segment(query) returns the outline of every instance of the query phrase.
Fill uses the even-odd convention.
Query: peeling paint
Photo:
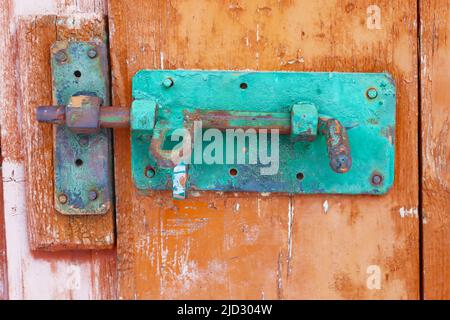
[[[23,163],[5,160],[2,166],[4,197],[4,204],[6,243],[8,255],[7,263],[9,296],[11,300],[24,299],[92,299],[91,290],[95,290],[91,277],[91,265],[85,262],[74,265],[57,258],[53,260],[39,259],[32,254],[29,247],[27,233],[27,222],[25,202],[25,176]]]
[[[366,285],[369,290],[381,290],[381,270],[380,266],[376,265],[370,265],[369,267],[368,265],[366,272],[368,276],[367,277]]]
[[[163,71],[164,67],[164,52],[160,52],[160,67]]]
[[[14,14],[15,16],[40,15],[53,15],[58,13],[57,3],[56,0],[38,0],[40,1],[32,0],[13,0]]]
[[[291,270],[290,264],[292,257],[293,228],[294,213],[294,209],[292,201],[292,200],[291,196],[289,199],[288,208],[288,237],[287,241],[288,245],[287,268],[287,275],[289,276]]]
[[[325,214],[327,214],[329,209],[329,207],[328,200],[325,200],[323,204],[323,209]]]
[[[416,218],[418,218],[418,209],[416,208],[409,208],[409,209],[402,207],[399,211],[401,218],[411,217]]]

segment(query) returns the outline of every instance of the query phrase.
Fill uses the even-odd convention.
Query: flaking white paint
[[[58,12],[57,0],[14,0],[13,2],[14,12],[13,10],[15,16],[50,15],[59,13]]]
[[[418,218],[418,209],[416,208],[407,208],[401,207],[399,211],[401,218],[411,217]]]
[[[53,260],[49,258],[44,259],[36,257],[32,254],[28,244],[25,199],[25,179],[23,163],[5,160],[2,166],[4,197],[5,226],[7,257],[8,283],[10,299],[92,299],[91,290],[94,290],[91,278],[92,269],[90,263],[82,262],[78,263],[75,259],[69,263],[57,258]]]
[[[329,209],[329,205],[327,200],[325,200],[323,204],[323,209],[325,214],[327,214]]]

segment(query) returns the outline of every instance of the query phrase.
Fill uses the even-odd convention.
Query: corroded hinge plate
[[[251,123],[239,123],[240,119],[236,114],[255,113],[289,114],[294,110],[293,106],[306,102],[317,107],[318,113],[338,120],[346,130],[353,163],[351,169],[344,174],[333,171],[326,156],[328,140],[323,134],[311,141],[293,141],[288,134],[279,137],[279,169],[275,175],[264,175],[260,173],[261,165],[237,164],[209,164],[190,162],[186,190],[244,191],[297,193],[374,194],[385,194],[394,183],[396,88],[392,77],[385,73],[335,73],[289,72],[190,71],[184,70],[142,70],[133,77],[132,138],[132,171],[135,184],[139,190],[168,190],[177,185],[173,168],[164,167],[154,153],[149,152],[155,139],[163,140],[157,134],[185,126],[186,116],[194,111],[200,114],[218,111],[230,119],[223,127],[245,127]],[[157,116],[154,129],[146,130],[139,125],[139,116],[153,110],[157,104]],[[133,119],[139,128],[133,130]],[[206,148],[210,142],[204,142],[202,150]],[[244,147],[241,152],[246,152],[250,148]]]
[[[109,211],[112,205],[112,175],[111,134],[109,129],[101,129],[94,133],[83,134],[75,132],[65,125],[56,125],[54,131],[54,193],[56,210],[62,214],[69,215],[92,215],[103,214]],[[107,49],[103,42],[77,42],[59,41],[54,43],[51,52],[51,60],[53,84],[53,95],[54,103],[63,106],[68,105],[73,96],[81,95],[98,97],[104,106],[110,104],[109,81],[109,71]]]

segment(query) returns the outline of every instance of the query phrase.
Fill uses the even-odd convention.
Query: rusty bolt
[[[67,195],[63,194],[60,194],[58,197],[58,201],[62,204],[63,204],[67,203],[68,199]]]
[[[63,50],[61,50],[55,53],[55,59],[59,62],[61,63],[66,61],[67,59],[67,55],[65,51]]]
[[[371,178],[372,184],[377,186],[381,184],[383,182],[383,178],[381,174],[376,173],[372,175],[372,180]]]
[[[96,191],[95,190],[91,190],[90,192],[89,190],[88,196],[89,200],[93,201],[97,199],[98,195]]]
[[[171,78],[167,78],[165,79],[164,79],[163,83],[162,83],[164,87],[169,88],[173,86],[173,84],[174,84],[172,79]]]
[[[96,57],[97,56],[97,52],[96,49],[90,49],[87,54],[88,54],[88,57],[92,59]]]
[[[375,99],[378,95],[378,93],[376,89],[374,88],[369,88],[366,93],[366,94],[369,99]]]

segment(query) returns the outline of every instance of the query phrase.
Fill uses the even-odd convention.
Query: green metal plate
[[[293,105],[300,103],[310,103],[315,105],[320,113],[338,119],[347,130],[353,161],[350,171],[341,175],[330,168],[325,138],[321,133],[313,142],[300,141],[293,142],[289,135],[280,135],[279,150],[280,160],[278,173],[274,175],[260,175],[261,165],[189,164],[188,190],[245,191],[265,192],[355,194],[384,194],[392,186],[394,178],[394,150],[396,95],[395,84],[391,76],[385,73],[319,73],[297,72],[254,72],[142,70],[133,77],[133,93],[134,103],[155,101],[158,106],[156,121],[173,130],[183,126],[183,115],[186,110],[222,110],[272,112],[290,112]],[[172,168],[159,168],[149,149],[152,136],[145,131],[132,130],[132,173],[136,188],[143,190],[172,190]],[[204,142],[203,149],[210,143]]]
[[[97,134],[75,134],[64,125],[58,125],[55,130],[54,166],[55,184],[55,207],[58,212],[69,215],[104,214],[111,208],[112,198],[112,182],[110,130],[102,128]],[[106,45],[103,43],[73,42],[59,41],[53,44],[51,58],[53,82],[53,93],[55,102],[59,105],[68,105],[71,96],[81,94],[97,96],[102,99],[104,105],[110,104],[109,89],[109,74]]]

